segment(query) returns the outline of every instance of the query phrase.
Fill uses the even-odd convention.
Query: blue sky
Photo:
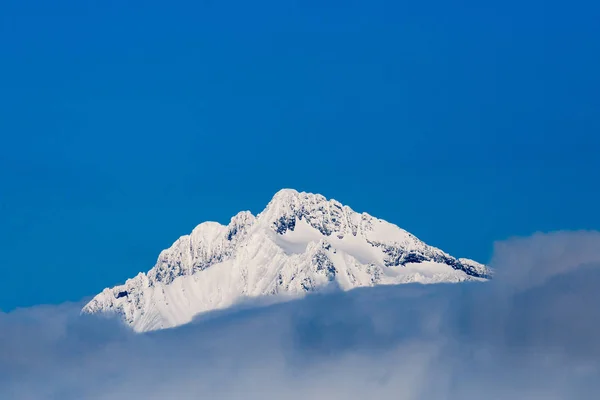
[[[599,149],[600,115],[600,5],[584,2],[562,3],[550,1],[424,2],[260,1],[254,2],[212,1],[171,3],[155,1],[4,1],[0,6],[0,230],[0,309],[82,299],[151,267],[160,250],[204,220],[226,221],[242,208],[258,213],[279,188],[288,187],[319,193],[395,223],[452,254],[488,261],[494,240],[558,229],[600,229]]]

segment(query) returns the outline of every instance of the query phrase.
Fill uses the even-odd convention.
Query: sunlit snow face
[[[77,306],[38,307],[0,315],[0,399],[199,399],[368,399],[594,399],[600,395],[600,291],[600,233],[556,233],[506,242],[497,246],[493,264],[499,278],[486,284],[440,285],[433,286],[409,285],[357,289],[350,292],[310,296],[306,299],[265,307],[232,310],[209,315],[179,328],[145,334],[134,334],[114,320],[79,315]]]

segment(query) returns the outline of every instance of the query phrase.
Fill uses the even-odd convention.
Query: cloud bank
[[[79,315],[80,304],[35,307],[0,315],[0,399],[312,399],[508,399],[591,399],[600,397],[600,232],[561,232],[505,241],[497,245],[492,264],[498,273],[495,281],[483,284],[406,285],[359,289],[349,292],[310,296],[306,299],[251,309],[240,309],[208,315],[187,326],[136,336],[114,319]]]

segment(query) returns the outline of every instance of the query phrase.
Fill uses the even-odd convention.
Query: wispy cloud
[[[491,283],[429,286],[408,285],[354,290],[350,292],[312,296],[307,299],[253,309],[229,311],[174,329],[135,336],[115,320],[78,315],[79,304],[37,307],[0,315],[0,398],[5,399],[317,399],[523,399],[590,399],[600,396],[600,290],[600,233],[591,232],[564,232],[506,241],[497,245],[493,263],[499,277]]]

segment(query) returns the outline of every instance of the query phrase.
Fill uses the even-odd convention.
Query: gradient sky
[[[494,241],[517,235],[560,229],[600,229],[600,73],[600,7],[596,2],[520,1],[298,1],[159,1],[3,0],[0,6],[0,310],[42,303],[55,303],[87,297],[151,267],[160,251],[205,219],[225,223],[242,208],[258,213],[280,187],[289,187],[323,194],[396,224],[452,254],[488,262]]]

